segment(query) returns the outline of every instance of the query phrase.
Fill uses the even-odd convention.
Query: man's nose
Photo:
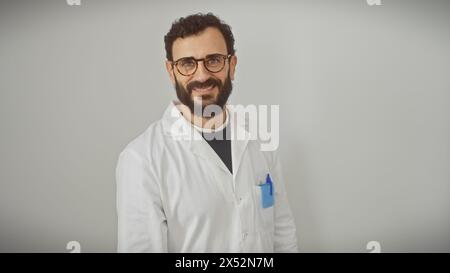
[[[193,80],[201,82],[204,82],[211,77],[211,75],[209,71],[205,68],[204,63],[203,61],[200,61],[199,60],[197,69],[193,76]]]

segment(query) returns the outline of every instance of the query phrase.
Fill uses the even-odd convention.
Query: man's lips
[[[207,93],[212,91],[214,87],[213,85],[205,88],[193,88],[193,92],[202,93]]]

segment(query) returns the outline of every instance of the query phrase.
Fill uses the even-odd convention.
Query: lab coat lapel
[[[242,160],[245,151],[249,140],[250,136],[248,132],[245,127],[245,122],[241,119],[241,115],[237,115],[237,112],[231,110],[231,107],[229,107],[230,119],[230,123],[232,142],[232,159],[233,173],[233,177],[235,177],[239,170]]]
[[[187,141],[190,151],[195,155],[214,164],[220,169],[230,174],[229,170],[219,157],[202,136],[201,133],[196,130],[189,121],[186,120],[176,106],[179,102],[172,101],[167,108],[164,114],[163,119],[163,125],[165,129],[166,134],[170,135],[173,139],[183,140]]]
[[[179,111],[174,109],[176,103],[172,101],[166,110],[164,115],[163,122],[165,128],[165,132],[173,137],[181,139],[189,140],[190,151],[197,156],[209,161],[228,174],[230,174],[229,170],[220,158],[201,135],[181,114]],[[235,178],[241,164],[242,158],[248,143],[250,137],[245,125],[245,121],[241,120],[241,115],[237,115],[237,112],[234,111],[232,107],[227,106],[230,116],[229,120],[230,124],[229,125],[231,132],[232,162],[233,174],[233,178]],[[179,123],[183,126],[174,126],[175,123]]]

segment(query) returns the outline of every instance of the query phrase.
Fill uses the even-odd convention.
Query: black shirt
[[[227,167],[232,174],[232,162],[231,145],[231,141],[229,131],[226,127],[219,131],[210,133],[202,132],[201,133],[203,137],[206,141],[221,159]]]

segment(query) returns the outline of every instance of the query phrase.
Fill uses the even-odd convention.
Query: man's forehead
[[[219,53],[224,55],[228,54],[225,40],[223,36],[220,31],[216,28],[212,27],[208,27],[203,31],[195,35],[193,35],[183,38],[179,38],[175,40],[173,44],[172,51],[173,59],[176,60],[180,58],[192,56],[196,58],[202,58],[209,54]]]

